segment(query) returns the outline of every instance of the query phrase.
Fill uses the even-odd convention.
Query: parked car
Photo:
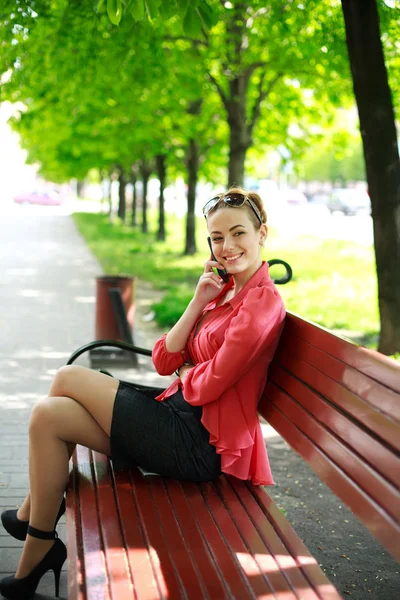
[[[364,214],[371,214],[371,207],[370,198],[367,192],[363,190],[351,188],[340,188],[332,190],[327,206],[331,213],[339,211],[346,215],[352,216],[363,213]]]
[[[34,191],[32,192],[22,192],[14,196],[14,202],[20,204],[25,204],[54,205],[60,205],[62,202],[61,195],[55,192],[49,193],[43,193]]]

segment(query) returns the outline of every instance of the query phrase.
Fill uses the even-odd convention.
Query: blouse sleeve
[[[285,315],[283,302],[277,291],[269,287],[257,287],[249,291],[237,315],[233,318],[226,332],[224,342],[211,360],[199,364],[189,370],[183,382],[183,394],[186,401],[193,405],[203,405],[218,399],[224,391],[233,386],[248,370],[261,353],[266,353],[266,365],[271,360],[280,336]]]
[[[185,351],[169,352],[166,347],[165,342],[167,334],[164,334],[155,344],[152,351],[152,360],[157,372],[161,375],[170,375],[174,373],[174,371],[184,364],[185,355]]]

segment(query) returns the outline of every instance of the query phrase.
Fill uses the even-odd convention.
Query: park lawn
[[[376,347],[379,324],[374,256],[372,247],[345,241],[322,239],[312,236],[285,237],[270,228],[268,241],[264,253],[264,259],[281,258],[291,265],[294,276],[291,282],[278,288],[289,310],[367,346]],[[74,218],[80,232],[107,274],[127,274],[151,282],[154,287],[166,291],[163,300],[154,306],[157,322],[164,327],[169,327],[179,318],[191,297],[208,255],[206,226],[202,218],[198,218],[197,229],[198,254],[188,257],[183,256],[185,220],[167,215],[167,242],[158,242],[154,233],[144,234],[137,229],[117,222],[110,224],[107,214],[75,213]],[[155,213],[149,216],[149,227],[153,233],[156,229]],[[277,266],[271,269],[271,276],[281,276]]]

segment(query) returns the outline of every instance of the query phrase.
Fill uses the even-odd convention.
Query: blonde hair
[[[261,198],[256,192],[252,191],[248,191],[243,188],[239,187],[230,187],[227,192],[220,193],[215,196],[222,198],[221,201],[216,204],[209,212],[214,212],[220,208],[230,208],[229,205],[222,201],[223,197],[228,194],[241,194],[249,198],[259,212],[262,222],[265,223],[267,222],[267,215],[263,205],[263,202]],[[249,204],[246,203],[242,206],[246,208],[255,228],[255,229],[259,229],[261,225]]]

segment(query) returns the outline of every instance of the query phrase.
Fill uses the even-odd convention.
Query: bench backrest
[[[376,352],[352,344],[315,325],[288,313],[283,334],[271,367],[265,391],[259,406],[259,412],[333,491],[352,510],[391,553],[400,561],[400,364]]]

